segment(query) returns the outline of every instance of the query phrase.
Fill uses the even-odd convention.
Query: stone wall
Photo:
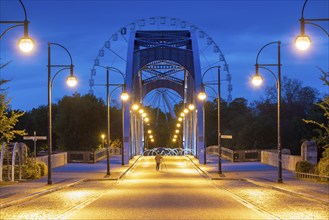
[[[62,152],[62,153],[53,154],[52,157],[52,168],[58,167],[67,164],[67,154],[66,152]],[[47,164],[48,166],[48,156],[40,156],[35,159],[38,161],[43,162]]]
[[[286,154],[282,154],[282,168],[285,169],[292,171],[295,171],[296,164],[298,161],[302,161],[302,157],[301,156],[297,156]],[[261,162],[267,164],[278,167],[278,155],[276,150],[271,151],[271,150],[267,151],[261,151]]]

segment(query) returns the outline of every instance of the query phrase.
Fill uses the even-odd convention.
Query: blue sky
[[[17,42],[23,32],[23,28],[16,28],[7,33],[0,41],[0,52],[1,64],[12,60],[12,63],[1,71],[1,77],[12,81],[6,85],[8,96],[12,99],[11,106],[15,109],[29,110],[40,105],[47,105],[47,42],[55,42],[63,45],[69,50],[72,56],[76,75],[79,79],[79,87],[72,89],[66,87],[65,82],[68,72],[63,72],[56,78],[53,93],[53,101],[59,100],[62,96],[78,92],[84,94],[88,92],[89,86],[90,71],[99,50],[110,36],[121,28],[137,20],[163,16],[184,20],[204,30],[219,46],[229,64],[232,77],[233,90],[232,94],[233,98],[244,97],[250,101],[258,99],[264,91],[266,85],[274,85],[274,81],[268,73],[264,72],[265,81],[263,89],[255,89],[250,84],[250,77],[254,72],[254,66],[257,53],[262,46],[273,41],[282,41],[282,75],[290,78],[302,80],[304,86],[311,86],[318,89],[322,95],[328,90],[319,79],[320,73],[317,67],[329,71],[329,53],[328,38],[323,31],[310,25],[306,26],[306,32],[312,39],[312,46],[308,51],[302,52],[296,50],[293,44],[294,39],[299,33],[299,22],[303,1],[295,0],[221,1],[111,1],[73,0],[69,1],[59,0],[24,0],[30,22],[29,35],[36,40],[36,49],[29,55],[22,54],[17,48]],[[0,0],[0,20],[24,20],[24,13],[18,0]],[[310,0],[307,4],[305,11],[305,18],[329,18],[329,0]],[[277,63],[277,49],[274,44],[262,52],[258,62],[266,63]],[[64,51],[57,47],[52,47],[52,60],[54,64],[65,64],[70,61]],[[94,93],[100,97],[104,97],[105,89],[97,88]],[[320,22],[321,26],[329,31],[329,22]],[[1,24],[1,33],[9,26]],[[98,75],[98,80],[105,80],[105,75]],[[226,92],[223,86],[222,94],[225,99]]]

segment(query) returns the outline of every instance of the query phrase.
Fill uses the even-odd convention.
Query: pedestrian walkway
[[[115,156],[111,158],[111,176],[106,176],[107,165],[105,160],[95,164],[90,164],[72,163],[53,169],[53,185],[47,185],[47,176],[37,180],[30,180],[21,182],[11,183],[7,185],[0,185],[0,208],[6,207],[20,203],[44,194],[77,184],[83,181],[94,180],[116,181],[139,157],[133,158],[128,165],[121,166],[121,156]],[[283,169],[283,183],[276,183],[277,177],[277,168],[258,162],[246,162],[234,163],[224,160],[222,162],[222,167],[223,175],[217,174],[218,168],[218,164],[216,158],[209,158],[207,165],[199,164],[197,159],[190,156],[188,157],[210,178],[214,180],[239,180],[248,181],[261,186],[283,191],[297,196],[301,196],[321,202],[329,205],[329,184],[297,179],[292,172]]]
[[[329,183],[319,182],[315,181],[298,179],[293,172],[283,169],[282,172],[282,177],[283,183],[277,183],[278,175],[278,168],[259,162],[237,162],[233,163],[227,160],[222,160],[222,173],[220,176],[218,173],[218,158],[214,156],[210,156],[207,161],[207,165],[199,164],[197,159],[190,157],[192,161],[198,165],[203,171],[207,173],[211,179],[216,180],[234,180],[247,181],[255,184],[261,186],[271,188],[288,193],[316,200],[325,204],[329,205]]]
[[[48,180],[48,176],[45,176],[40,179],[16,182],[10,182],[5,185],[0,185],[0,208],[2,208],[17,204],[34,198],[51,192],[59,190],[63,188],[75,185],[84,181],[93,180],[100,180],[115,181],[136,161],[138,157],[132,159],[129,164],[122,166],[121,163],[121,156],[111,156],[110,176],[106,176],[107,170],[107,163],[106,159],[94,164],[70,163],[60,167],[54,168],[52,174],[52,185],[47,184]]]

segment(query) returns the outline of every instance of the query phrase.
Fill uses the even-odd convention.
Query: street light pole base
[[[48,180],[48,185],[52,185],[52,180]]]
[[[283,183],[282,179],[280,177],[278,180],[277,178],[277,183]]]

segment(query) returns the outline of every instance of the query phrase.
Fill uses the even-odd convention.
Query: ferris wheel
[[[124,26],[120,28],[107,39],[102,47],[100,48],[92,66],[89,83],[90,88],[89,93],[95,94],[97,97],[104,93],[103,90],[98,89],[96,86],[104,82],[104,78],[102,75],[98,76],[97,72],[102,71],[99,67],[112,67],[120,71],[122,75],[125,71],[127,60],[128,43],[131,32],[135,31],[160,30],[189,30],[195,32],[198,38],[197,40],[198,44],[201,70],[203,74],[209,67],[221,65],[221,75],[222,80],[221,84],[227,87],[226,91],[221,91],[222,94],[226,95],[226,101],[231,103],[232,97],[232,93],[233,87],[231,82],[232,78],[229,68],[224,55],[215,41],[202,29],[184,20],[170,17],[149,17],[151,18],[140,19]],[[165,116],[170,115],[174,118],[173,106],[182,101],[182,98],[173,90],[163,88],[159,88],[152,91],[144,98],[143,103],[146,106],[160,109],[166,113]],[[204,84],[214,85],[217,81],[217,72],[214,68],[206,74],[203,79]],[[176,78],[184,79],[184,74],[182,69],[177,65],[170,63],[172,74],[175,74]],[[146,67],[142,72],[142,78],[146,80],[155,74],[151,69]],[[111,83],[115,84],[121,81],[120,77],[114,77],[115,72],[111,77]],[[165,63],[171,61],[156,61],[158,66],[159,63],[164,66],[169,66]],[[164,71],[169,71],[164,68]]]

